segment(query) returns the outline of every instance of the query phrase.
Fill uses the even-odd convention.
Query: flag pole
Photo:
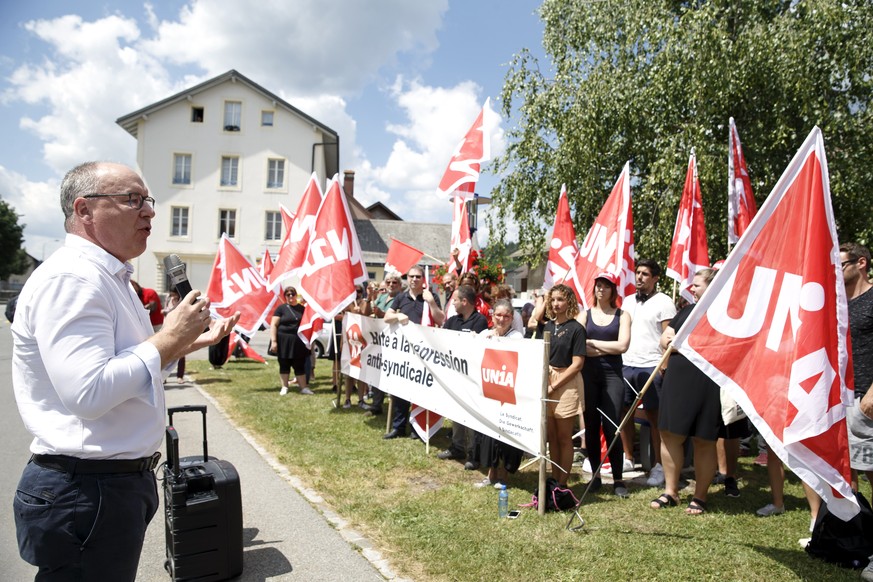
[[[550,342],[551,332],[545,332],[544,337],[543,367],[541,391],[541,417],[540,460],[538,484],[539,500],[537,509],[539,516],[544,516],[546,508],[546,470],[547,466],[546,453],[547,431],[547,405],[550,368],[549,364]]]
[[[426,455],[429,455],[430,433],[429,413],[429,409],[426,409],[426,437],[425,441],[426,449]]]
[[[606,454],[602,457],[601,461],[596,470],[593,470],[592,475],[597,475],[605,463],[609,458],[609,453],[620,438],[622,430],[628,422],[631,422],[639,405],[647,391],[653,383],[656,376],[664,365],[669,357],[673,352],[669,346],[664,352],[661,358],[646,382],[632,403],[627,413],[620,423],[612,440],[607,448]],[[574,509],[574,514],[568,522],[566,528],[570,531],[579,531],[585,527],[585,521],[579,513],[579,507],[589,492],[595,480],[592,478],[580,497]],[[576,526],[572,526],[574,518],[578,518],[580,523]]]

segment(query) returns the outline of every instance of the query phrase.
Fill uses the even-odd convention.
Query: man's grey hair
[[[75,199],[84,195],[98,192],[100,181],[97,171],[102,162],[91,161],[83,163],[75,167],[68,172],[62,181],[60,189],[60,203],[65,219],[65,229],[69,230],[70,223],[74,212],[73,205]]]

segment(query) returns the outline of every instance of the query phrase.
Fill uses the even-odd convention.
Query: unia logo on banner
[[[518,353],[516,352],[486,348],[482,360],[481,371],[483,394],[486,398],[497,400],[503,403],[516,404],[515,389],[515,381],[518,369]]]
[[[362,368],[361,363],[361,355],[364,349],[368,345],[364,338],[362,331],[358,324],[352,324],[346,332],[346,336],[349,348],[350,358],[350,365],[358,368]]]

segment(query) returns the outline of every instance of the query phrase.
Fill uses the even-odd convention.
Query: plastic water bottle
[[[508,493],[506,489],[506,485],[504,483],[499,491],[498,498],[498,514],[499,518],[503,518],[507,517],[508,513]]]

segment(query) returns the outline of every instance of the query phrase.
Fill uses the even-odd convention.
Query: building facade
[[[294,211],[312,172],[316,172],[323,185],[339,171],[339,134],[249,79],[233,70],[118,119],[117,123],[137,140],[137,165],[157,205],[147,252],[133,262],[140,285],[166,292],[167,282],[162,260],[169,254],[176,254],[186,263],[189,280],[195,288],[206,289],[222,232],[226,234],[253,262],[268,249],[275,257],[284,236],[280,205]]]

